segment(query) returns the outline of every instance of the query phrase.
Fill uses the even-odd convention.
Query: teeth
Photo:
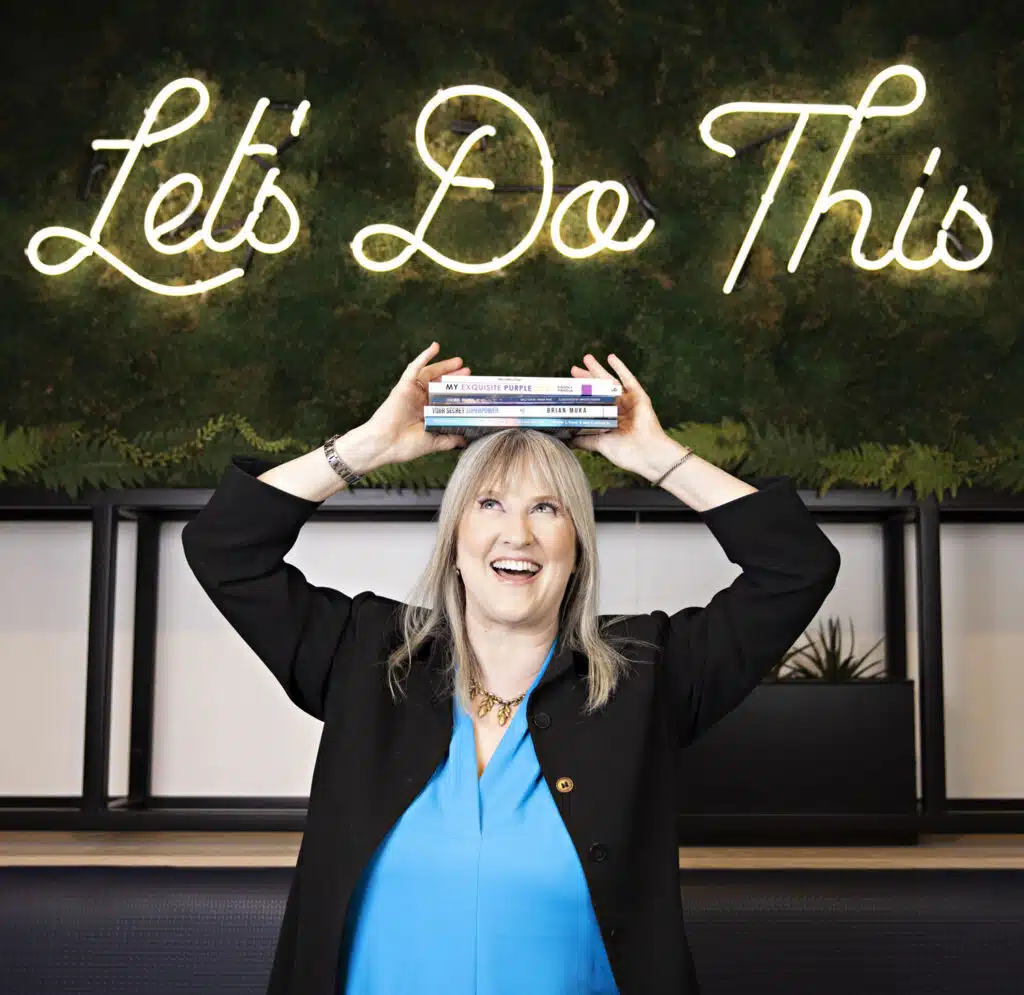
[[[540,568],[536,566],[516,561],[499,560],[492,563],[493,567],[512,572],[533,573],[537,572]]]

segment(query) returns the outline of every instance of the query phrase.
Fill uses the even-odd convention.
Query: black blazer
[[[743,701],[806,629],[834,585],[840,564],[839,552],[815,523],[788,476],[766,479],[761,489],[700,514],[728,557],[744,571],[705,606],[631,616],[614,630],[648,639],[658,649],[626,648],[636,665],[603,711],[584,719],[586,658],[565,648],[554,656],[528,701],[528,726],[543,775],[580,858],[620,995],[688,995],[699,991],[684,930],[678,872],[675,793],[678,751]],[[306,825],[274,958],[267,995],[334,995],[338,985],[339,945],[351,892],[378,845],[426,784],[448,751],[452,730],[452,703],[435,695],[443,650],[440,639],[426,643],[408,675],[406,696],[393,703],[381,662],[397,642],[396,601],[366,591],[351,597],[330,588],[312,586],[285,557],[319,503],[298,498],[256,478],[274,463],[251,457],[234,457],[205,508],[184,527],[182,538],[187,564],[220,612],[275,676],[293,703],[324,723],[312,777]],[[571,792],[555,790],[559,778],[571,778]]]

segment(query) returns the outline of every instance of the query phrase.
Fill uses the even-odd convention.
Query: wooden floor
[[[184,832],[142,833],[0,832],[0,865],[52,865],[293,867],[301,838],[299,833],[198,833]],[[679,867],[691,869],[788,868],[886,869],[915,868],[951,869],[994,868],[1024,869],[1024,836],[981,835],[924,837],[918,845],[847,847],[681,847]]]

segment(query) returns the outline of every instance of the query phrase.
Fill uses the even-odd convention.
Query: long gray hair
[[[532,429],[509,428],[485,436],[467,445],[448,481],[439,510],[438,531],[435,547],[400,616],[402,643],[388,656],[386,667],[393,698],[420,645],[429,638],[442,637],[447,643],[445,670],[449,695],[453,692],[466,710],[471,710],[470,682],[482,680],[479,664],[468,638],[465,620],[465,588],[455,569],[458,526],[466,509],[482,490],[492,486],[503,487],[530,467],[558,499],[569,515],[576,533],[576,567],[569,580],[559,610],[558,647],[583,652],[589,663],[586,715],[604,707],[632,662],[611,643],[654,645],[638,638],[622,636],[605,637],[604,630],[629,615],[616,616],[600,626],[597,612],[599,583],[595,517],[589,482],[572,449],[552,436]]]

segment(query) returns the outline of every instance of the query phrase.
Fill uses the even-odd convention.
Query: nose
[[[511,514],[506,517],[503,540],[517,546],[529,545],[533,538],[530,526],[528,512],[524,511],[520,515]]]

